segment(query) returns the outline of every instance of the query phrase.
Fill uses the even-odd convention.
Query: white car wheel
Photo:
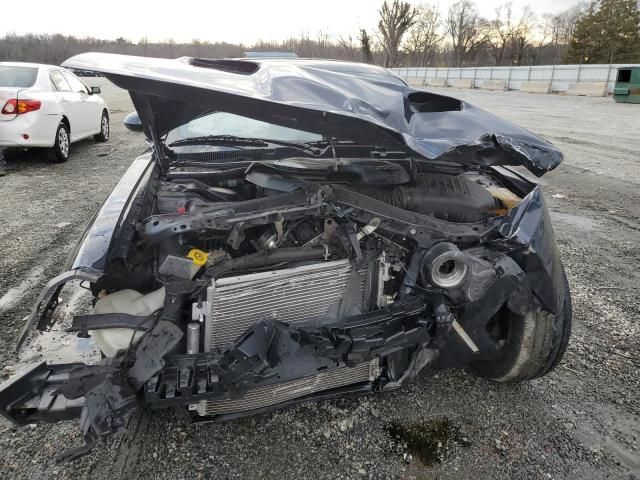
[[[100,133],[95,135],[94,139],[99,142],[104,142],[108,141],[110,132],[109,117],[107,112],[103,111],[101,118],[100,127],[101,125]]]
[[[48,159],[50,162],[57,163],[65,162],[68,160],[70,153],[70,137],[69,130],[65,123],[61,122],[58,126],[56,133],[54,146],[48,151]]]

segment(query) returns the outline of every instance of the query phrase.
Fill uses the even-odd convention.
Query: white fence
[[[565,65],[480,67],[458,68],[399,68],[391,69],[409,83],[421,85],[427,85],[435,79],[440,79],[436,83],[444,81],[448,86],[458,79],[470,79],[474,88],[482,88],[484,80],[501,80],[509,90],[519,90],[524,82],[548,82],[550,92],[565,92],[569,90],[570,85],[580,83],[606,83],[608,92],[612,93],[618,68],[635,66],[640,68],[640,64],[591,64],[587,65]]]

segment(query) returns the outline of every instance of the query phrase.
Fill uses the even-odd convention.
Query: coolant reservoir
[[[105,296],[97,301],[92,311],[93,314],[119,313],[140,316],[148,316],[160,309],[164,306],[165,291],[163,287],[157,290],[144,295],[137,291],[129,289],[121,290]],[[96,344],[105,355],[111,357],[119,350],[128,348],[132,342],[137,341],[144,332],[140,330],[125,328],[114,328],[91,331],[91,334]]]

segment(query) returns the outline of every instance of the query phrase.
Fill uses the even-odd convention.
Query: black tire
[[[479,362],[474,365],[476,372],[483,377],[499,383],[524,381],[540,377],[552,371],[560,362],[566,350],[571,332],[572,314],[571,297],[567,278],[563,269],[563,278],[565,289],[565,298],[561,309],[556,315],[540,309],[523,316],[517,315],[509,311],[502,312],[506,317],[504,324],[507,325],[505,340],[499,356],[495,359]]]
[[[12,148],[8,147],[10,148],[4,148],[4,150],[0,151],[0,162],[2,162],[2,157],[6,161],[12,161],[10,160],[18,159],[20,155],[24,150],[20,151],[22,150],[16,148]]]
[[[57,128],[56,133],[54,146],[50,149],[47,150],[47,157],[50,162],[55,163],[59,163],[66,162],[69,157],[71,149],[71,145],[69,129],[64,122],[60,122]]]
[[[110,133],[109,117],[106,109],[102,114],[100,123],[101,129],[100,133],[94,135],[94,140],[98,142],[104,142],[108,141]]]

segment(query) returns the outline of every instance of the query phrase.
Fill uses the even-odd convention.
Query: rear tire
[[[566,350],[571,332],[572,314],[571,297],[567,278],[563,269],[563,279],[565,290],[565,296],[563,304],[557,315],[540,309],[530,312],[523,316],[515,314],[509,311],[504,312],[507,328],[504,344],[498,357],[491,360],[479,362],[474,366],[478,374],[483,377],[499,383],[529,380],[545,375],[554,369],[560,362]]]
[[[100,124],[101,128],[100,133],[94,135],[94,140],[98,142],[104,142],[108,141],[110,132],[109,117],[107,112],[103,111],[101,118]]]
[[[71,146],[69,130],[64,122],[60,122],[57,128],[56,133],[54,146],[50,149],[47,150],[47,159],[53,163],[60,163],[65,162],[68,160],[70,153],[70,144]]]

